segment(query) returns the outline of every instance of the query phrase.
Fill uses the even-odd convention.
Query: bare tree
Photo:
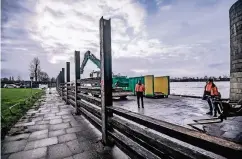
[[[19,81],[21,81],[21,77],[19,75],[17,78],[17,81],[21,82]]]
[[[39,74],[41,70],[40,67],[40,61],[38,57],[36,57],[31,61],[30,65],[30,69],[29,70],[31,75],[33,75],[36,82],[38,79],[38,72]]]
[[[53,84],[56,80],[53,76],[50,81],[51,81]]]
[[[39,82],[40,81],[47,82],[49,81],[49,77],[47,73],[45,72],[40,71],[38,75]]]

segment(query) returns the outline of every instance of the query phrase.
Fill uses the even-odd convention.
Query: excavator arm
[[[80,74],[83,74],[85,66],[86,66],[88,60],[91,60],[100,70],[101,68],[101,63],[99,59],[89,51],[88,51],[84,54],[84,58],[80,68]],[[113,77],[118,79],[117,81],[117,85],[121,87],[127,87],[128,85],[128,81],[126,80],[126,76],[114,75],[112,72]],[[123,81],[124,80],[126,81]]]
[[[101,66],[100,61],[99,59],[94,56],[96,55],[91,54],[90,51],[88,51],[84,54],[84,58],[80,68],[80,74],[83,74],[85,66],[86,66],[88,60],[91,60],[100,70]]]

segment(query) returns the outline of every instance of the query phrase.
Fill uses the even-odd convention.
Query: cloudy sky
[[[35,57],[39,57],[42,70],[46,71],[51,77],[56,76],[62,67],[65,67],[65,62],[70,60],[72,77],[74,77],[74,67],[73,58],[75,49],[81,51],[81,61],[85,52],[89,50],[99,58],[100,56],[99,47],[99,19],[103,16],[106,18],[111,18],[112,36],[112,48],[113,72],[130,76],[134,76],[150,74],[159,75],[169,75],[173,77],[191,76],[198,77],[206,75],[210,76],[229,75],[229,15],[228,11],[230,7],[237,0],[124,0],[2,0],[1,29],[1,69],[2,77],[8,77],[12,75],[16,77],[19,75],[24,79],[29,79],[29,63]],[[85,78],[93,70],[98,70],[96,66],[89,61],[84,72]]]

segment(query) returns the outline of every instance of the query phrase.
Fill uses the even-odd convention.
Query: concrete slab
[[[231,132],[233,131],[229,131],[225,132],[222,136],[226,138],[233,139],[235,139],[239,133],[235,131]]]
[[[55,114],[58,116],[71,114],[71,111],[63,111]]]
[[[11,154],[8,159],[34,159],[45,158],[47,154],[47,147],[41,147],[43,148],[32,149],[34,150],[23,151]]]
[[[42,120],[47,120],[60,119],[62,117],[60,116],[54,116],[52,117],[46,117]]]
[[[48,138],[48,129],[45,130],[37,131],[36,131],[32,133],[29,137],[28,141],[40,140],[41,139]]]
[[[58,141],[57,137],[50,137],[52,138],[48,138],[39,140],[32,141],[27,143],[27,144],[24,150],[28,150],[37,148],[42,147],[53,145],[58,143]]]
[[[62,129],[69,128],[71,127],[69,123],[70,122],[66,123],[62,123],[53,125],[50,125],[49,130],[53,130],[51,131],[56,130]]]
[[[138,109],[137,105],[136,96],[129,96],[128,99],[123,101],[119,100],[115,100],[113,103],[114,107],[118,107],[134,112],[155,118],[161,120],[185,127],[191,129],[187,124],[191,123],[191,120],[200,119],[205,119],[212,118],[211,116],[206,114],[209,108],[208,103],[200,99],[190,98],[179,97],[170,95],[169,98],[159,99],[154,99],[144,98],[145,109]],[[221,123],[205,124],[204,125],[207,134],[215,136],[237,142],[242,143],[242,139],[237,136],[241,133],[242,129],[240,129],[242,126],[242,116],[237,117],[230,117],[226,120]],[[233,135],[229,132],[232,131]]]
[[[101,158],[101,157],[98,153],[94,151],[95,152],[91,151],[86,151],[84,152],[73,156],[74,159],[88,159]]]
[[[80,144],[79,144],[78,140],[73,140],[66,143],[66,144],[74,155],[75,154],[81,153],[85,151],[85,146]]]
[[[28,130],[32,131],[36,131],[48,129],[49,125],[45,124],[46,125],[38,125],[28,126]]]
[[[5,142],[3,143],[2,152],[2,154],[12,153],[24,150],[25,147],[27,143],[27,140],[19,140],[21,141],[17,141]]]
[[[77,139],[77,137],[75,133],[70,133],[72,134],[67,134],[59,136],[58,135],[58,139],[59,143],[61,143],[69,141],[76,139]]]
[[[59,144],[55,145],[49,146],[48,153],[48,158],[51,159],[58,159],[62,158],[69,157],[72,155],[71,151],[69,149],[66,144]]]
[[[50,124],[58,124],[62,123],[62,119],[60,118],[61,119],[56,119],[50,120]]]
[[[74,119],[73,115],[62,115],[62,117],[61,115],[62,119],[70,119],[68,118]]]
[[[66,130],[64,129],[59,129],[61,130],[51,131],[49,133],[49,137],[53,137],[62,135],[66,134]]]
[[[25,134],[21,134],[13,136],[6,136],[4,140],[4,141],[8,142],[6,141],[17,141],[21,140],[28,139],[28,138],[30,135],[30,133],[23,133]]]
[[[66,159],[75,159],[71,156],[69,157],[63,158]]]
[[[37,121],[36,124],[39,125],[44,125],[49,124],[50,121],[48,120],[44,120],[40,121]]]
[[[43,120],[44,117],[42,115],[41,117],[33,118],[32,121],[35,122]]]
[[[56,116],[55,113],[49,113],[45,115],[44,114],[44,118],[48,117],[52,117]]]
[[[31,122],[23,123],[19,123],[14,126],[15,127],[28,126],[35,125],[35,122],[33,121]]]
[[[66,129],[66,132],[69,133],[73,133],[86,130],[85,128],[81,127],[73,127],[75,128],[70,128]]]

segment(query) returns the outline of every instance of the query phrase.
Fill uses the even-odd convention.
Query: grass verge
[[[1,138],[3,138],[10,129],[34,104],[39,98],[43,95],[44,91],[39,89],[33,89],[32,92],[32,97],[31,94],[31,89],[19,88],[2,88],[1,91],[1,97],[2,95],[1,102]]]

